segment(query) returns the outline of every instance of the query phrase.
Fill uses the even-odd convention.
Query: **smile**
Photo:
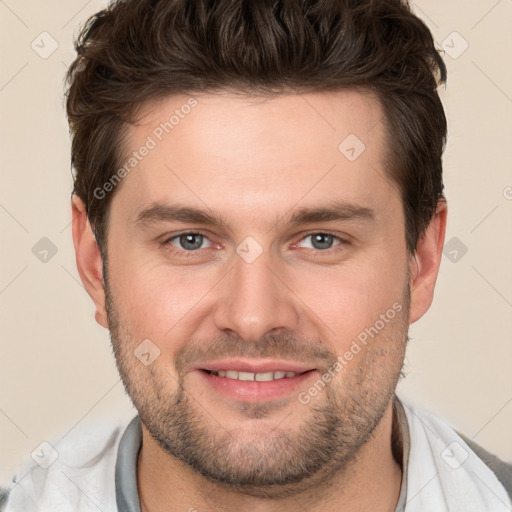
[[[263,382],[287,378],[295,377],[298,373],[290,371],[273,371],[256,373],[250,372],[230,370],[219,370],[210,372],[211,374],[230,379],[245,381],[256,381]]]

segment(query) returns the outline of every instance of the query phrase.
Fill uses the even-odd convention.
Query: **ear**
[[[416,250],[410,261],[410,277],[411,303],[409,319],[409,324],[413,323],[422,317],[428,310],[431,305],[433,298],[435,285],[441,260],[445,236],[447,216],[447,204],[444,199],[439,201],[437,207],[435,215],[422,236],[418,242]]]
[[[72,232],[78,270],[82,283],[95,304],[95,318],[98,323],[108,329],[108,324],[105,309],[105,294],[103,284],[103,267],[101,254],[88,219],[84,203],[78,196],[73,195],[71,200],[72,206]]]

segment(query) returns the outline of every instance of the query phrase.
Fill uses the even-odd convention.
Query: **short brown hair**
[[[408,251],[414,252],[419,238],[433,217],[439,199],[443,197],[442,158],[446,136],[446,117],[436,88],[446,80],[446,67],[436,48],[430,30],[413,14],[406,0],[117,0],[88,20],[76,41],[77,57],[68,70],[67,111],[72,139],[72,162],[75,172],[74,193],[83,200],[99,246],[103,248],[112,192],[100,199],[93,193],[114,175],[121,161],[124,135],[129,124],[134,122],[137,110],[148,101],[178,93],[213,92],[226,89],[255,94],[298,93],[354,88],[374,93],[384,109],[388,143],[387,172],[401,192],[406,222],[405,231]]]

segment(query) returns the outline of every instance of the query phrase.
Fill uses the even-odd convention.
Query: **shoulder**
[[[29,458],[17,471],[9,488],[4,512],[24,512],[32,510],[49,511],[62,511],[115,510],[115,466],[119,442],[131,418],[118,421],[107,420],[103,422],[95,421],[75,429],[59,440],[44,442],[38,445]],[[0,497],[0,511],[2,506]]]
[[[491,469],[501,483],[506,489],[512,500],[512,462],[506,462],[488,451],[475,442],[459,432],[458,433],[459,435],[479,458]]]
[[[400,399],[404,409],[410,434],[410,444],[408,478],[414,483],[411,487],[420,489],[429,479],[434,479],[449,497],[464,501],[479,500],[482,496],[494,499],[493,495],[500,498],[503,503],[512,503],[512,464],[503,461],[457,431],[454,427],[434,413]],[[437,485],[434,481],[429,487],[434,487]]]

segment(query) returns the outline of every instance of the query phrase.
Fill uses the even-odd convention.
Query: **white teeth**
[[[258,381],[270,381],[274,379],[274,375],[273,372],[266,372],[264,373],[259,373],[255,374],[255,380]]]
[[[297,373],[288,371],[288,372],[283,371],[267,372],[256,373],[240,371],[226,370],[220,370],[211,373],[216,374],[221,377],[238,380],[245,381],[257,381],[262,382],[287,378],[293,377],[297,375]]]

